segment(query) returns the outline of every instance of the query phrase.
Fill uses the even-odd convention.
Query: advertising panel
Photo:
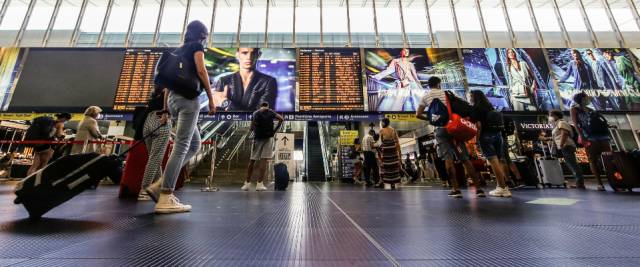
[[[483,48],[478,49],[463,49],[464,66],[470,90],[482,90],[497,110],[514,111],[529,111],[548,110],[557,108],[557,103],[553,85],[543,52],[541,49]]]
[[[457,49],[406,49],[377,48],[373,49],[365,49],[366,80],[369,111],[415,111],[419,104],[421,99],[428,91],[427,80],[432,76],[436,76],[442,79],[442,89],[451,90],[461,97],[465,97],[463,68],[458,59]]]
[[[273,110],[284,112],[293,111],[295,107],[296,59],[295,49],[240,48],[236,49],[209,48],[205,54],[205,62],[211,81],[216,106],[223,111],[247,111],[251,112],[257,110],[262,102],[267,102]]]
[[[630,54],[624,49],[615,49],[593,48],[569,49],[561,49],[548,49],[549,58],[552,63],[552,67],[558,81],[560,92],[564,106],[568,109],[573,103],[572,97],[579,92],[584,92],[591,96],[594,109],[610,111],[640,110],[640,81],[632,63]]]
[[[23,56],[24,50],[17,48],[0,48],[0,111],[6,111],[10,102],[16,80],[19,70],[19,66]]]

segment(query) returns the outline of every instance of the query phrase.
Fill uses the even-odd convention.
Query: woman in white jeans
[[[203,86],[208,98],[209,113],[215,112],[215,107],[212,96],[209,78],[204,62],[204,53],[208,32],[207,28],[201,21],[192,21],[187,27],[183,45],[173,53],[179,54],[186,60],[185,64],[194,64],[190,67],[196,71],[201,85],[198,92],[192,92],[183,88],[174,88],[167,84],[169,91],[168,101],[169,113],[176,124],[176,134],[172,151],[167,163],[163,179],[162,179],[145,189],[151,198],[157,202],[155,208],[155,213],[168,213],[187,212],[191,210],[191,205],[182,204],[173,193],[180,170],[198,150],[201,142],[197,124],[200,107],[198,99]],[[159,84],[163,83],[161,78]]]

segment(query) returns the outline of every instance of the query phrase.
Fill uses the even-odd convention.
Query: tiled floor
[[[36,222],[26,221],[26,213],[21,206],[14,205],[11,185],[0,185],[0,266],[320,266],[640,266],[640,194],[551,189],[541,190],[534,189],[515,191],[512,199],[477,199],[468,191],[464,199],[448,199],[445,191],[427,187],[405,187],[395,192],[384,192],[349,186],[296,183],[286,192],[243,192],[235,187],[228,187],[219,192],[203,194],[194,186],[181,192],[179,197],[195,206],[191,213],[157,216],[152,214],[153,204],[116,199],[117,187],[104,186],[96,191],[88,191],[46,214],[43,220]],[[579,201],[568,206],[530,204],[526,202],[542,198],[569,198]]]

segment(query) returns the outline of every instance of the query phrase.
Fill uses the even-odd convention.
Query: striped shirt
[[[372,135],[367,134],[367,136],[366,134],[362,143],[362,150],[365,152],[372,152],[374,151],[375,141]]]

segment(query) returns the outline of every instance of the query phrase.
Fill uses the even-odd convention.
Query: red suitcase
[[[140,190],[143,177],[148,158],[148,152],[145,144],[141,142],[141,144],[133,148],[126,157],[124,169],[120,184],[119,197],[122,198],[137,198]]]

